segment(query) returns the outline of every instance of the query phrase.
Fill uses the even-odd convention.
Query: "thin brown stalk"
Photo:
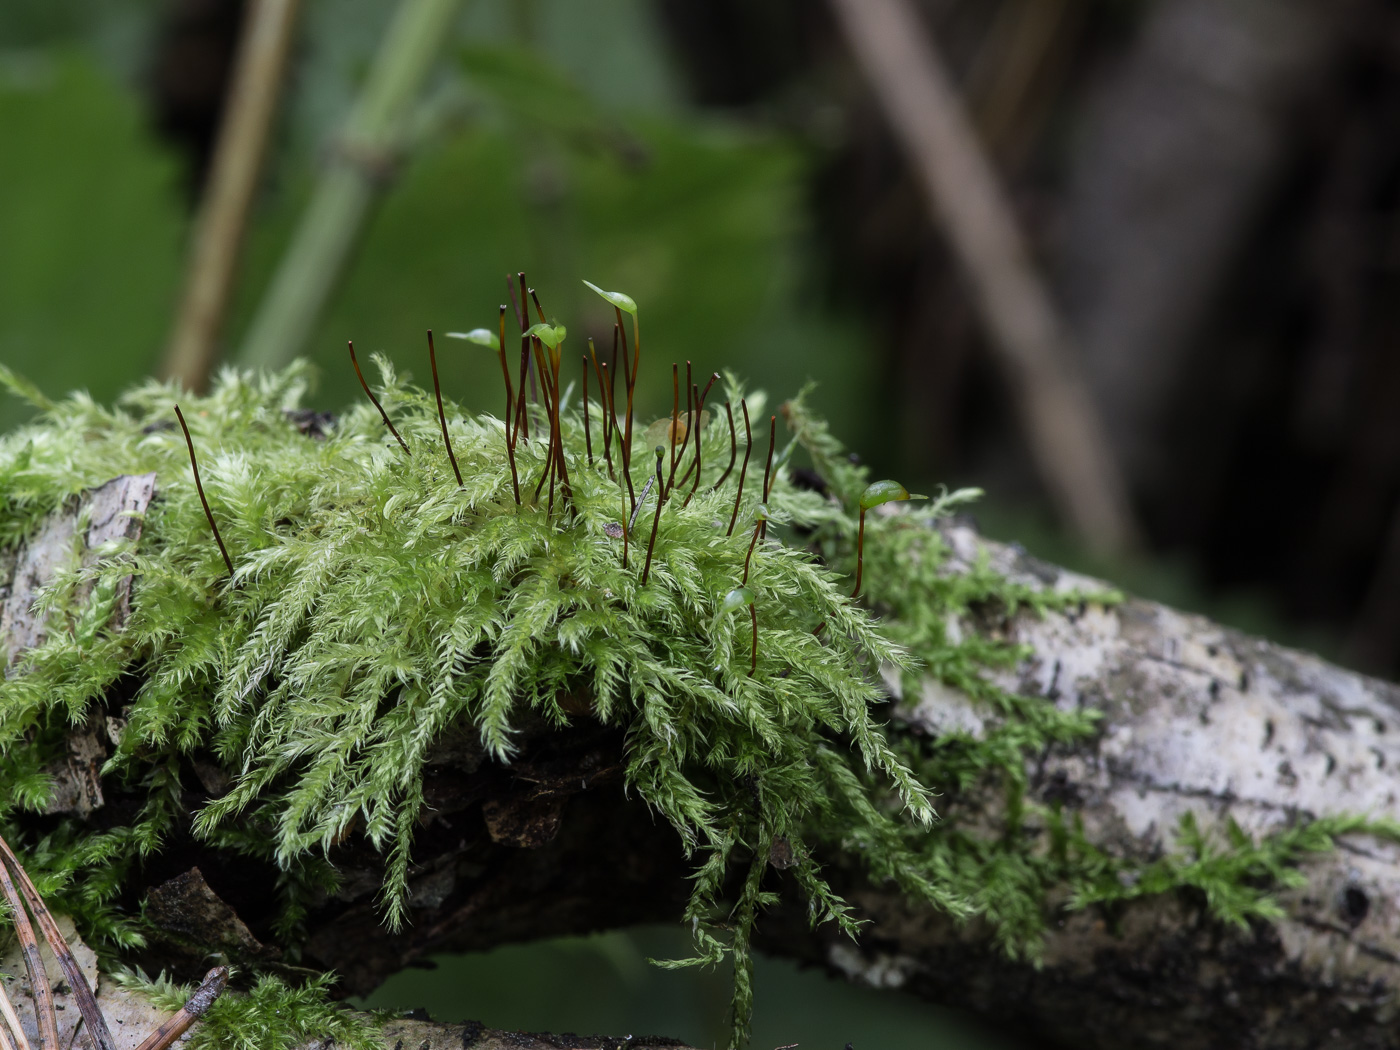
[[[588,463],[591,468],[594,464],[594,460],[591,442],[591,426],[589,412],[588,387],[589,367],[589,359],[586,355],[582,357],[582,401]]]
[[[371,401],[379,412],[383,421],[398,442],[403,451],[411,458],[412,454],[405,442],[389,418],[382,405],[365,380],[358,364],[352,341],[348,341],[349,355],[355,372],[362,388]]]
[[[861,588],[863,568],[863,542],[866,512],[865,507],[860,508],[857,550],[857,571],[851,599],[853,602],[859,595]]]
[[[693,495],[699,484],[700,479],[702,431],[697,429],[696,442],[696,454],[690,466],[680,480],[679,484],[683,486],[692,471],[697,471],[696,480],[692,487],[690,495]],[[714,382],[720,378],[718,373],[713,373],[705,389],[695,397],[695,408],[692,422],[696,428],[702,427],[702,415],[708,394]],[[689,495],[686,502],[688,506]]]
[[[4,983],[0,980],[0,1015],[3,1015],[5,1023],[3,1030],[11,1037],[11,1041],[7,1044],[7,1050],[31,1050],[31,1046],[13,1005],[4,987]]]
[[[695,430],[695,418],[692,414],[694,406],[692,371],[692,361],[686,360],[687,367],[685,389],[687,398],[685,419],[686,425],[679,452],[674,459],[668,482],[668,490],[673,490],[674,484],[675,471],[678,466],[684,463],[685,453],[690,441],[692,431]]]
[[[569,484],[562,446],[562,427],[559,413],[560,403],[558,364],[557,356],[538,339],[533,339],[537,368],[541,381],[541,391],[544,396],[544,406],[550,427],[545,469],[536,490],[535,496],[537,500],[547,477],[550,487],[547,513],[552,513],[556,481],[562,482],[567,495]]]
[[[505,435],[507,455],[511,471],[514,497],[518,507],[521,502],[519,481],[515,455],[515,436],[513,430],[513,394],[509,372],[505,357],[505,318],[507,307],[502,303],[499,315],[499,356],[507,395],[505,425]]]
[[[772,480],[772,468],[776,436],[776,416],[772,415],[770,419],[770,440],[765,469],[762,501],[766,503],[770,495]]]
[[[629,500],[634,498],[633,486],[630,474],[630,463],[632,446],[634,394],[636,370],[635,363],[628,367],[628,345],[620,308],[615,308],[617,326],[615,330],[620,336],[624,368],[626,374],[626,414],[624,426],[623,449],[623,466],[627,481]]]
[[[599,401],[602,406],[606,406],[606,393],[603,387],[604,380],[596,352],[596,347],[593,339],[590,335],[587,340],[588,350],[587,358],[593,369],[593,373],[599,385]],[[605,413],[603,417],[604,436],[605,442],[608,436],[607,419]]]
[[[725,407],[728,420],[731,440],[731,455],[728,465],[713,487],[711,491],[718,491],[730,474],[736,461],[737,453],[737,440],[734,420],[730,401],[726,400]]]
[[[746,400],[741,398],[741,407],[744,419],[746,432],[746,447],[736,494],[734,508],[726,535],[732,535],[736,521],[744,486],[746,471],[752,448],[752,440],[750,422],[746,405]]]
[[[720,379],[720,373],[713,372],[709,381],[699,397],[698,408],[703,411],[704,404],[707,400],[708,394],[714,383]]]
[[[760,535],[760,530],[765,521],[761,519],[755,522],[753,534],[746,556],[742,578],[741,585],[747,585],[749,575],[751,558]]]
[[[194,478],[198,494],[207,519],[230,576],[234,575],[234,568],[219,531],[203,489],[194,449],[190,432],[178,403],[175,410],[187,443]]]
[[[652,560],[655,542],[659,526],[659,521],[666,499],[666,495],[662,480],[662,467],[664,455],[662,450],[657,451],[656,476],[658,498],[641,582],[641,586],[646,586],[649,578],[649,571]]]
[[[26,872],[5,841],[0,838],[0,867],[8,867],[62,970],[93,1041],[100,1050],[115,1050],[115,1044],[91,989],[58,926]]]
[[[615,387],[619,345],[620,327],[615,326],[612,350],[610,359],[608,363],[610,370],[609,403],[614,406],[614,413],[616,404]],[[616,419],[614,414],[613,426],[616,428]]]
[[[677,444],[676,439],[679,426],[679,392],[678,365],[673,362],[673,408],[667,439],[667,455],[669,463],[669,472],[666,482],[665,491],[668,495],[674,482],[677,457]]]
[[[514,404],[513,390],[510,375],[505,356],[505,317],[508,307],[502,303],[499,308],[499,336],[498,353],[503,375],[503,379],[506,395],[506,410],[504,418],[506,427],[507,439],[513,443],[511,432]]]
[[[776,438],[776,416],[772,415],[770,419],[770,440],[764,475],[762,502],[767,503],[770,494],[772,481],[772,468]],[[767,524],[766,520],[761,523],[761,531],[764,538],[766,538]]]
[[[697,408],[692,418],[692,428],[696,433],[696,452],[690,469],[695,472],[695,480],[683,503],[683,508],[687,506],[698,488],[702,471],[702,451],[701,410]],[[699,388],[693,386],[694,402],[697,406],[701,403]],[[683,486],[685,480],[684,476],[680,482]]]
[[[562,347],[557,347],[550,351],[552,369],[553,399],[554,409],[554,438],[557,461],[558,474],[564,502],[568,504],[572,500],[571,485],[564,449],[561,412],[562,408],[562,398],[560,374],[562,351]]]
[[[536,372],[540,378],[540,390],[543,396],[546,417],[550,424],[546,453],[545,465],[535,492],[534,498],[537,502],[542,490],[545,480],[551,477],[554,469],[554,441],[553,414],[550,408],[550,390],[548,380],[548,371],[544,365],[543,358],[545,350],[539,339],[532,339]]]
[[[524,441],[529,442],[529,429],[528,412],[526,408],[526,385],[528,376],[533,388],[533,378],[529,372],[529,340],[524,334],[529,327],[528,316],[517,297],[514,282],[507,274],[507,290],[521,333],[521,357],[519,386],[519,397],[516,408],[515,430],[518,438],[523,426]],[[525,276],[523,272],[518,275],[523,299]]]
[[[523,333],[529,326],[526,313],[522,310],[521,301],[517,297],[515,289],[515,281],[508,272],[506,279],[508,292],[518,325]],[[523,292],[524,276],[523,272],[518,274]]]
[[[522,346],[524,343],[523,333],[530,327],[528,293],[526,277],[523,271],[517,274],[519,283],[520,299],[520,313],[522,333]],[[545,381],[542,376],[537,376],[537,370],[530,373],[531,398],[536,404],[540,403],[540,395],[537,383],[541,384]]]
[[[605,361],[599,365],[600,379],[600,398],[604,406],[605,432],[604,444],[605,458],[608,468],[609,476],[615,480],[616,475],[611,456],[612,435],[616,430],[612,401],[609,395],[609,385],[610,377],[608,369],[608,365]]]
[[[58,1050],[59,1046],[52,989],[40,955],[38,941],[21,897],[10,875],[6,865],[0,864],[0,887],[9,906],[29,977],[39,1031],[40,1050]]]
[[[749,604],[752,626],[752,647],[751,668],[748,676],[752,677],[756,672],[758,641],[758,629],[755,605]]]
[[[629,497],[623,486],[619,482],[619,492],[623,502],[623,513],[621,517],[621,526],[623,530],[624,545],[622,563],[624,569],[628,568],[628,556],[630,536],[629,517],[632,508],[629,501]]]
[[[463,479],[450,441],[441,392],[435,354],[432,331],[428,329],[427,334],[430,356],[430,363],[436,399],[442,434],[451,465],[459,487],[463,486]]]
[[[590,337],[588,343],[590,356],[599,388],[599,401],[602,409],[604,454],[610,478],[615,477],[611,456],[611,439],[613,419],[608,394],[608,373],[606,363],[599,364],[594,343]]]
[[[205,1013],[226,987],[230,970],[221,966],[208,971],[203,982],[190,997],[182,1008],[153,1032],[138,1046],[136,1050],[165,1050],[183,1035],[197,1019]]]
[[[635,528],[635,521],[645,503],[648,496],[657,479],[655,475],[649,475],[646,483],[643,487],[635,505],[631,508],[631,517],[628,524],[629,529]]]
[[[525,392],[530,359],[529,340],[522,337],[522,344],[519,374],[518,394],[516,405],[515,433],[518,440],[523,434],[523,438],[528,446],[529,440],[529,429],[527,400]]]
[[[638,315],[634,311],[632,315],[633,339],[633,352],[631,381],[634,388],[637,381],[641,352],[641,346]],[[617,320],[621,320],[619,312]]]
[[[534,288],[529,288],[528,293],[536,308],[536,311],[539,322],[546,323],[546,316],[543,310],[538,297]]]

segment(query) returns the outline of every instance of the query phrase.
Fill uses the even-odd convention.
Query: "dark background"
[[[630,291],[643,306],[649,347],[707,372],[726,365],[782,397],[818,379],[818,404],[876,472],[919,486],[977,484],[989,492],[977,514],[986,532],[1156,596],[1385,676],[1400,672],[1400,356],[1400,4],[1371,0],[921,0],[925,26],[952,72],[1072,335],[1147,540],[1134,556],[1096,557],[1056,518],[962,273],[826,4],[807,0],[467,0],[398,166],[306,351],[319,368],[318,405],[332,409],[356,394],[341,352],[346,337],[426,379],[422,331],[493,325],[505,272],[526,269],[552,314],[587,331],[606,319],[578,279]],[[157,366],[171,325],[193,212],[203,188],[243,10],[238,0],[9,0],[0,7],[0,359],[56,394],[78,386],[105,400]],[[379,42],[393,4],[376,0],[307,0],[223,343],[235,351]],[[565,1025],[613,989],[599,1027],[657,1026],[703,1043],[716,1037],[721,995],[640,966],[653,933],[500,956],[533,973],[535,1013],[505,1001],[506,981],[462,1007],[492,1024]],[[768,965],[759,976],[759,1046],[848,993]],[[472,407],[500,410],[494,359],[453,346],[443,365],[449,392]],[[906,1046],[871,1018],[923,1009],[879,999],[814,1032],[830,1046]],[[399,1003],[441,995],[442,972],[384,991]],[[453,972],[449,988],[512,971],[499,960]],[[662,412],[664,369],[655,370],[646,395]],[[0,425],[14,425],[24,409],[3,404]],[[564,984],[588,990],[577,1003],[557,991]]]

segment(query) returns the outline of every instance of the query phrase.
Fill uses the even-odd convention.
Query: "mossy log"
[[[886,886],[868,884],[852,857],[822,857],[833,884],[872,921],[858,943],[809,924],[797,897],[764,914],[758,932],[764,950],[809,961],[856,980],[962,1006],[1044,1038],[1084,1047],[1400,1047],[1395,1015],[1400,987],[1400,849],[1358,833],[1303,865],[1303,885],[1280,892],[1281,915],[1237,929],[1210,919],[1204,897],[1189,888],[1132,900],[1132,872],[1180,849],[1175,832],[1188,810],[1206,828],[1235,824],[1256,837],[1310,816],[1395,813],[1400,779],[1400,689],[1152,603],[1132,601],[1009,618],[993,608],[975,628],[1027,645],[1030,653],[1001,684],[1064,708],[1102,711],[1100,731],[1088,741],[1051,747],[1030,760],[1031,799],[1080,817],[1086,839],[1121,862],[1124,901],[1057,913],[1039,962],[1010,961],[980,922],[962,926]],[[196,977],[213,951],[267,970],[336,969],[346,993],[362,993],[423,955],[676,918],[686,903],[689,870],[675,832],[622,789],[622,735],[580,721],[572,730],[522,724],[517,758],[507,767],[490,759],[472,733],[440,742],[424,784],[429,812],[415,841],[409,927],[390,933],[376,904],[384,858],[350,839],[334,858],[343,882],[308,915],[309,940],[295,966],[260,936],[277,871],[250,859],[231,867],[190,835],[175,835],[145,870],[147,915],[160,931],[142,961]],[[996,721],[945,687],[932,685],[894,706],[894,734],[988,733]],[[1094,585],[955,524],[943,529],[956,573],[985,553],[1007,577],[1067,591]],[[60,785],[53,805],[100,823],[106,802],[92,775],[116,726],[88,726],[73,733],[73,761],[52,770]],[[113,500],[138,513],[156,490],[147,478],[122,478],[93,492],[85,506],[68,506],[42,533],[73,543],[77,521],[88,523],[87,547],[107,539],[99,509]],[[26,608],[45,575],[35,541],[0,563],[10,658],[26,642],[12,610]],[[940,798],[943,819],[965,825],[1003,820],[1006,794],[991,784]],[[439,1025],[390,1036],[390,1045],[529,1045],[482,1029]],[[1032,817],[1023,828],[1028,852],[1047,837]],[[224,787],[210,766],[208,795]],[[535,1045],[605,1045],[554,1040]]]

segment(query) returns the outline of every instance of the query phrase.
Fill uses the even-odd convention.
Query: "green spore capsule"
[[[859,501],[859,528],[857,542],[857,565],[855,583],[851,596],[852,601],[858,596],[861,588],[863,565],[863,548],[866,512],[872,508],[890,502],[928,499],[926,496],[909,493],[903,485],[893,480],[883,480],[871,484],[864,491]]]
[[[749,586],[741,586],[730,591],[723,600],[721,608],[722,613],[731,613],[741,608],[754,605],[756,600],[755,592]]]
[[[493,349],[497,349],[497,334],[485,328],[477,328],[467,332],[446,332],[444,337],[467,341]]]
[[[889,502],[919,500],[928,499],[926,495],[912,494],[899,482],[891,480],[881,480],[873,483],[867,487],[860,498],[859,505],[862,512]]]
[[[745,584],[728,592],[723,600],[717,618],[746,607],[749,611],[752,628],[751,664],[749,674],[750,678],[756,673],[758,642],[758,627],[756,613],[756,596],[754,591]]]
[[[638,309],[637,305],[634,299],[624,293],[605,290],[585,279],[584,284],[609,303],[635,317]]]
[[[563,325],[553,325],[541,322],[531,326],[524,334],[527,337],[537,338],[551,350],[557,349],[564,339],[568,331]]]

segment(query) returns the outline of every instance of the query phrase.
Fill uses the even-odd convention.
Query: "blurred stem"
[[[289,247],[254,318],[238,359],[242,366],[272,369],[284,367],[302,350],[347,261],[374,198],[391,175],[412,111],[462,0],[401,0],[363,89]]]
[[[255,0],[248,10],[243,27],[235,72],[229,91],[210,176],[197,219],[185,285],[172,336],[160,369],[163,375],[196,392],[203,389],[217,357],[219,333],[224,320],[252,197],[255,191],[300,4],[299,0]]]
[[[921,185],[929,208],[970,283],[988,340],[1008,381],[1034,462],[1054,504],[1068,525],[1098,554],[1120,553],[1141,547],[1142,539],[1121,474],[1070,335],[1032,261],[1030,250],[1003,190],[937,52],[909,0],[829,0],[838,21]]]

